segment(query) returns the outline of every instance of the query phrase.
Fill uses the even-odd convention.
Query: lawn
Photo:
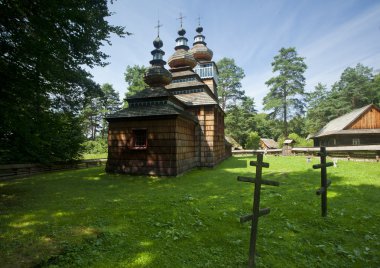
[[[102,167],[37,175],[29,178],[0,183],[0,267],[210,267],[246,267],[248,255],[250,223],[240,224],[239,217],[250,212],[252,205],[253,184],[236,181],[238,175],[252,176],[255,167],[246,166],[253,157],[233,157],[212,169],[193,170],[180,177],[162,178],[106,174]],[[380,163],[340,161],[337,168],[331,167],[327,171],[332,182],[328,197],[328,218],[320,218],[320,198],[314,194],[320,183],[319,170],[312,170],[311,165],[320,162],[316,157],[308,164],[304,157],[281,157],[269,156],[264,159],[271,167],[263,170],[263,178],[280,181],[280,187],[263,186],[262,192],[261,207],[271,207],[271,214],[260,218],[257,245],[257,267],[380,267]]]

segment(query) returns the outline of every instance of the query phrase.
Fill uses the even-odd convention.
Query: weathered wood
[[[329,167],[334,165],[333,162],[327,162],[329,163],[321,164],[316,164],[312,166],[314,170],[315,169],[319,169],[323,167]]]
[[[249,221],[253,219],[253,214],[249,214],[251,215],[247,215],[240,217],[240,223],[245,223],[243,222]],[[270,213],[270,208],[263,208],[265,209],[261,209],[260,208],[258,217],[260,217],[266,215]]]
[[[237,179],[238,181],[247,182],[255,183],[258,181],[254,178],[240,176],[239,175]],[[275,181],[267,180],[260,180],[260,184],[275,186],[279,186],[279,182]]]
[[[251,220],[251,228],[249,256],[249,261],[248,267],[254,267],[255,263],[256,242],[257,238],[258,224],[258,220],[260,216],[266,215],[270,213],[270,208],[261,209],[259,208],[260,204],[260,200],[261,186],[263,184],[278,186],[279,184],[278,182],[262,180],[262,167],[269,167],[269,163],[263,163],[263,154],[259,153],[257,156],[257,161],[251,161],[250,164],[256,166],[256,177],[254,178],[247,177],[241,176],[237,177],[238,181],[255,183],[254,194],[253,199],[253,214],[240,217],[240,222],[242,223]]]
[[[269,168],[269,163],[261,162],[263,163],[261,163],[257,161],[250,161],[250,166],[256,166],[260,165],[262,167]]]

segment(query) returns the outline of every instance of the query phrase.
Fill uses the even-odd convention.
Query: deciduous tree
[[[89,0],[48,1],[36,0],[32,1],[14,0],[2,0],[0,4],[0,77],[1,84],[0,93],[0,162],[19,162],[24,161],[39,162],[57,160],[68,160],[74,158],[78,153],[80,141],[77,131],[80,127],[79,114],[84,105],[99,94],[100,88],[91,78],[90,74],[85,70],[84,66],[92,67],[97,65],[104,66],[107,55],[99,50],[103,43],[109,43],[110,34],[124,35],[124,28],[110,25],[105,18],[111,15],[108,9],[106,0],[93,1]]]

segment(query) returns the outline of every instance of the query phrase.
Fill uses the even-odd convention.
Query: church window
[[[147,147],[147,130],[145,129],[133,129],[132,132],[132,149],[146,149]]]

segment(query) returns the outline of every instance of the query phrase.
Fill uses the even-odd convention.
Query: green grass
[[[212,169],[194,170],[176,178],[156,178],[140,176],[112,175],[104,173],[103,168],[94,168],[45,174],[19,180],[0,183],[0,267],[219,267],[246,267],[248,255],[250,223],[240,224],[239,217],[250,212],[252,205],[253,184],[236,181],[238,175],[253,175],[254,168],[246,165],[253,158],[233,157]],[[271,214],[260,218],[257,245],[258,256],[257,261],[259,267],[380,267],[380,165],[376,163],[352,162],[338,162],[338,168],[328,168],[328,174],[332,182],[329,193],[327,218],[320,217],[320,198],[314,194],[320,183],[319,170],[312,170],[311,165],[318,162],[317,158],[308,164],[303,157],[265,157],[271,168],[263,170],[264,178],[281,181],[280,187],[263,186],[261,207],[271,207]]]

